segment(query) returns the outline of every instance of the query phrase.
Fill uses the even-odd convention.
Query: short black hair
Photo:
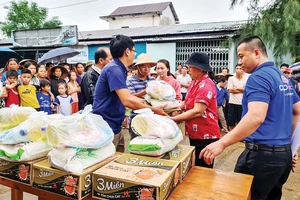
[[[51,62],[47,62],[49,63],[46,63],[46,67],[49,67],[51,65],[55,65]]]
[[[244,43],[246,44],[247,48],[252,50],[256,48],[261,50],[260,51],[266,56],[268,56],[267,53],[266,47],[265,45],[259,36],[254,35],[250,35],[252,36],[249,36],[243,39],[239,42],[237,46],[239,46]]]
[[[238,63],[238,64],[235,65],[235,69],[236,68],[239,66],[240,66],[242,65]]]
[[[10,70],[6,72],[6,77],[14,77],[18,78],[18,72],[14,70]]]
[[[110,50],[113,58],[119,58],[123,56],[125,50],[128,48],[131,50],[132,50],[134,46],[134,42],[133,41],[130,37],[123,35],[118,35],[110,41]]]
[[[40,87],[43,88],[46,86],[51,86],[51,82],[49,80],[45,79],[44,79],[40,81]]]
[[[33,65],[33,63],[29,61],[28,61],[24,63],[24,68],[26,68],[26,70],[29,66]]]
[[[280,65],[280,69],[281,67],[285,67],[289,68],[289,64],[283,63]]]
[[[224,77],[220,77],[217,81],[217,83],[224,82],[226,82],[226,78]]]
[[[98,48],[95,53],[94,56],[95,62],[96,64],[99,63],[99,59],[102,58],[102,59],[106,59],[108,56],[105,50],[105,48]]]
[[[25,70],[24,68],[21,72],[21,74],[31,74],[31,71],[30,70],[25,68]]]
[[[80,64],[84,67],[83,63],[79,62],[75,64],[75,68],[77,69],[79,64]]]

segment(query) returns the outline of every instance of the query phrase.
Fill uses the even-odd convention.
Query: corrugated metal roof
[[[151,37],[151,41],[163,40],[162,37],[172,37],[180,34],[183,38],[185,34],[201,33],[206,38],[208,37],[206,33],[210,33],[212,36],[217,34],[217,32],[228,31],[233,31],[237,30],[247,23],[247,21],[228,21],[222,22],[200,23],[187,24],[171,25],[162,26],[146,27],[134,28],[112,29],[101,30],[87,31],[80,31],[78,35],[79,35],[79,39],[80,43],[88,42],[90,40],[100,40],[97,42],[105,42],[109,41],[114,36],[118,34],[126,35],[134,38],[135,42],[138,38],[143,40],[143,37],[147,38]],[[11,39],[0,40],[1,46],[8,44],[13,44]],[[216,31],[216,34],[212,33]]]
[[[126,35],[132,37],[142,37],[175,35],[190,33],[203,33],[208,32],[229,31],[233,31],[237,30],[248,22],[244,20],[245,21],[232,21],[218,22],[204,23],[182,24],[175,25],[157,26],[150,27],[128,28],[112,29],[92,31],[84,31],[79,34],[79,40],[92,39],[98,39],[102,38],[104,39],[111,38],[117,34],[121,34]]]
[[[148,13],[155,13],[159,12],[159,13],[163,12],[169,5],[172,12],[173,14],[176,22],[179,22],[179,19],[177,13],[176,13],[174,8],[172,2],[163,2],[159,3],[145,4],[139,5],[135,5],[129,6],[119,7],[110,14],[107,16],[102,16],[99,18],[103,19],[112,18],[112,17],[128,15],[138,15]]]

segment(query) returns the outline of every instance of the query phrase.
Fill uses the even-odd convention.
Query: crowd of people
[[[119,152],[124,152],[124,134],[121,130],[125,118],[126,123],[124,127],[129,129],[131,139],[137,136],[129,125],[136,114],[132,111],[144,108],[149,108],[156,114],[165,116],[176,122],[185,122],[185,134],[190,140],[190,144],[196,148],[196,166],[212,167],[216,156],[223,152],[225,148],[239,141],[244,141],[245,149],[237,161],[235,171],[253,175],[254,179],[251,191],[251,199],[280,199],[282,186],[286,181],[291,170],[295,170],[298,157],[297,153],[292,155],[290,146],[292,133],[300,119],[300,106],[298,94],[298,85],[291,76],[292,71],[285,63],[281,67],[281,72],[268,58],[266,47],[262,40],[256,36],[250,36],[242,40],[237,46],[238,63],[235,67],[235,74],[230,75],[228,68],[223,68],[220,74],[211,77],[212,68],[209,63],[209,57],[206,53],[198,52],[192,53],[186,62],[178,66],[174,76],[171,72],[170,62],[164,58],[154,62],[148,54],[139,54],[134,64],[134,59],[137,53],[134,43],[130,37],[122,35],[118,35],[111,40],[109,48],[99,48],[94,54],[95,64],[90,62],[86,64],[78,63],[73,67],[66,63],[55,66],[51,62],[45,65],[38,65],[34,60],[26,60],[19,62],[13,58],[8,61],[1,79],[4,89],[1,98],[1,106],[29,106],[48,113],[59,113],[65,115],[70,115],[84,108],[87,104],[92,104],[92,112],[102,116],[114,132],[114,138],[113,142]],[[145,103],[144,97],[149,81],[163,80],[174,88],[182,113],[170,116],[165,113],[164,106],[153,107]],[[226,133],[224,137],[220,138],[220,130]]]

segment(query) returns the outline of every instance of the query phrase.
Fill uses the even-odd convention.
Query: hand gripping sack
[[[45,118],[48,114],[44,112],[35,112],[29,116],[28,119],[23,122],[17,126],[8,130],[3,131],[0,135],[0,144],[16,144],[22,142],[38,141],[42,140],[46,138],[46,123]]]
[[[0,111],[0,132],[4,132],[3,131],[14,127],[25,121],[30,115],[37,112],[34,108],[28,107],[23,107],[13,106],[15,107],[7,108],[1,108]]]
[[[178,131],[176,136],[172,138],[167,139],[157,138],[147,138],[140,136],[136,137],[130,141],[128,145],[128,149],[131,153],[149,156],[159,156],[174,149],[178,143],[182,140],[183,140],[183,137],[180,131]]]
[[[146,87],[146,92],[150,97],[154,99],[165,100],[175,100],[176,96],[176,93],[173,87],[164,81],[150,81],[148,84],[147,89]]]
[[[56,119],[51,116],[48,122],[47,133],[47,138],[50,145],[54,147],[66,146],[70,147],[87,148],[99,148],[106,145],[113,140],[114,134],[112,130],[107,123],[101,116],[91,113],[86,113],[82,114],[75,114],[70,116],[58,117]]]
[[[173,120],[169,119],[166,117],[155,114],[139,114],[133,118],[131,123],[131,127],[134,133],[141,136],[146,137],[151,137],[167,139],[175,137],[178,131],[180,131],[177,125]]]
[[[52,167],[75,173],[81,173],[84,169],[104,160],[109,157],[114,155],[116,150],[114,149],[116,149],[112,142],[111,142],[106,145],[98,149],[90,149],[74,148],[68,147],[54,148],[49,152],[48,157],[49,163],[50,163]]]
[[[0,147],[0,158],[5,160],[12,161],[29,161],[44,157],[48,154],[51,149],[51,148],[45,140],[40,140],[42,141],[32,142],[26,142],[13,145],[5,144],[1,144]]]

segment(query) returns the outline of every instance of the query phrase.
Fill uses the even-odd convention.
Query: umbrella
[[[0,48],[0,68],[4,68],[7,62],[10,58],[16,58],[19,62],[22,58],[22,56],[21,56],[17,53],[11,49],[9,48],[4,47]]]
[[[58,48],[51,50],[42,56],[39,61],[39,64],[45,64],[49,62],[55,63],[59,63],[62,59],[63,60],[70,58],[79,54],[81,53],[71,48],[67,47],[60,47],[62,48]]]

